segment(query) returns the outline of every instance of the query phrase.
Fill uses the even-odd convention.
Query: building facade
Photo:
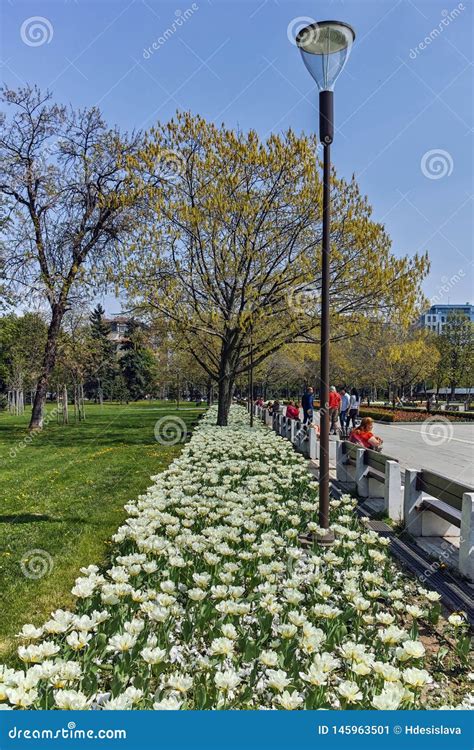
[[[474,323],[474,305],[467,303],[465,304],[437,304],[432,306],[420,316],[419,325],[432,331],[438,334],[442,333],[444,327],[450,314],[459,313],[463,314]]]
[[[104,318],[104,322],[109,326],[110,330],[108,337],[114,344],[117,352],[119,352],[122,346],[129,341],[128,335],[129,327],[132,321],[132,318],[124,316],[117,316],[114,318]]]

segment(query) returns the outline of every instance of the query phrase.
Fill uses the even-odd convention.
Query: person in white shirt
[[[358,392],[356,388],[352,388],[351,391],[349,406],[349,411],[347,419],[347,428],[352,420],[353,430],[356,426],[356,419],[358,415],[359,411],[360,403],[360,398]]]
[[[341,400],[340,413],[340,421],[342,432],[346,431],[347,422],[350,404],[350,397],[345,388],[343,387],[340,391]]]

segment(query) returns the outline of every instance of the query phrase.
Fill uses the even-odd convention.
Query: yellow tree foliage
[[[315,159],[315,140],[290,131],[261,141],[256,132],[238,133],[187,113],[178,113],[174,120],[151,130],[140,153],[128,162],[138,195],[147,195],[145,216],[130,253],[126,275],[131,295],[148,310],[165,316],[171,329],[219,387],[218,424],[225,424],[235,381],[253,363],[257,366],[290,341],[318,341],[320,301],[322,210],[322,185],[319,166]],[[333,174],[332,194],[331,267],[331,306],[334,337],[356,331],[365,319],[397,315],[402,322],[411,319],[420,296],[420,283],[428,269],[427,256],[394,257],[385,227],[371,219],[371,207],[353,179],[348,182]]]
[[[381,352],[381,358],[385,365],[388,382],[398,386],[402,389],[415,383],[424,381],[434,374],[440,359],[439,351],[434,343],[423,331],[404,340],[395,341],[387,345]]]
[[[384,324],[370,326],[359,335],[339,343],[334,348],[336,366],[332,368],[336,382],[342,383],[372,392],[379,388],[397,389],[402,393],[405,388],[429,379],[436,372],[440,359],[440,355],[434,339],[426,331],[412,328],[403,329],[400,325]]]

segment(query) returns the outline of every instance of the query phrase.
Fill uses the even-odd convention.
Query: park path
[[[449,428],[445,433],[443,443],[440,437],[426,431],[423,423],[390,424],[376,423],[374,433],[383,438],[384,442],[383,452],[398,459],[404,468],[423,468],[431,470],[463,484],[474,486],[474,424],[458,424],[449,422]]]
[[[376,422],[374,426],[374,433],[384,439],[383,453],[397,459],[403,468],[427,469],[474,488],[474,423],[460,423],[440,421],[439,428],[436,424],[426,426],[425,422],[399,424]],[[315,421],[319,423],[319,413]]]

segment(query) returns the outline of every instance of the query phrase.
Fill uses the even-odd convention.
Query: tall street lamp
[[[333,90],[335,82],[345,65],[355,38],[355,32],[348,24],[336,21],[324,21],[313,23],[300,30],[296,38],[296,43],[300,50],[304,63],[319,88],[319,136],[324,148],[323,169],[323,217],[322,250],[321,311],[320,380],[320,455],[319,478],[319,523],[321,528],[328,530],[327,534],[319,539],[321,543],[331,544],[334,538],[329,529],[329,351],[330,332],[329,311],[330,250],[330,145],[333,140],[334,131],[333,122]]]

